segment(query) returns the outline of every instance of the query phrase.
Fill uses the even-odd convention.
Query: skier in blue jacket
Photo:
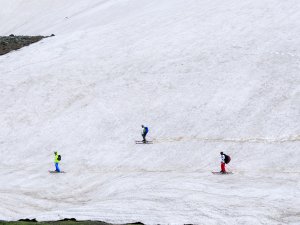
[[[141,134],[143,138],[143,142],[146,143],[146,136],[149,130],[147,126],[146,128],[143,124],[142,126],[141,124],[142,130]]]

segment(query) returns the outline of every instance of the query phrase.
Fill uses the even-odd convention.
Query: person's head
[[[225,153],[221,152],[220,151],[220,155],[223,155]]]
[[[141,125],[142,128],[144,128],[144,125]]]
[[[57,155],[57,151],[55,151],[54,154]]]

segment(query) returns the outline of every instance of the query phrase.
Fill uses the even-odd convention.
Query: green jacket
[[[58,154],[55,154],[54,161],[55,163],[59,163],[58,156],[60,154],[56,153]]]

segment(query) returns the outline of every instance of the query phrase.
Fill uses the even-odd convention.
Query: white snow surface
[[[300,0],[68,0],[0,0],[0,35],[57,35],[0,57],[0,220],[16,220],[22,218],[36,218],[40,220],[53,220],[70,217],[120,223],[139,221],[150,224],[300,224]],[[234,175],[218,176],[211,173],[220,169],[219,151],[227,152],[233,160],[227,167]],[[134,140],[140,140],[141,123],[151,128],[147,139],[155,140],[153,145],[135,145]],[[62,155],[61,167],[65,174],[49,174],[48,170],[53,170],[53,151]]]

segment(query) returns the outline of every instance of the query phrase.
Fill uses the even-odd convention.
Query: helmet
[[[141,125],[142,128],[144,128],[144,125]]]
[[[219,153],[222,155],[225,153],[221,152]]]

